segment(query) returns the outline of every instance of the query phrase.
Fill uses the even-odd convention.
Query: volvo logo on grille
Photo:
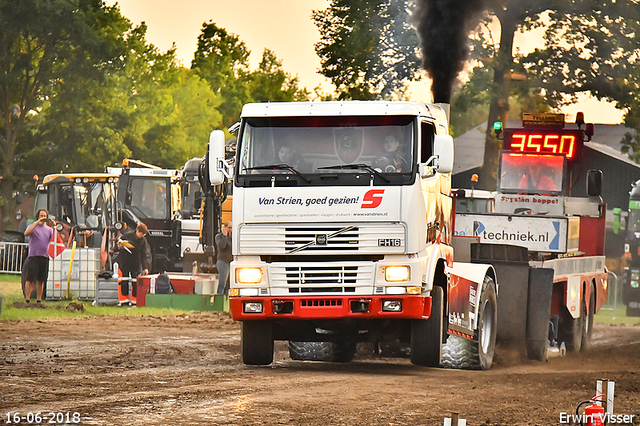
[[[327,239],[328,241],[327,234],[316,234],[315,239],[316,245],[327,245]]]

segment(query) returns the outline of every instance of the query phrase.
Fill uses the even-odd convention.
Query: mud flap
[[[528,358],[540,361],[546,360],[546,352],[549,333],[549,329],[553,284],[554,270],[550,268],[533,268],[529,270],[528,291],[527,323],[526,330],[526,345]]]
[[[476,243],[471,245],[471,263],[488,263],[492,264],[496,272],[498,288],[498,295],[497,299],[498,309],[497,341],[510,347],[516,348],[523,356],[525,351],[525,341],[527,330],[527,307],[529,280],[528,249],[524,247],[502,244],[488,244]]]

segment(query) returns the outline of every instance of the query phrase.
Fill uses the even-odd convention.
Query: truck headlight
[[[253,284],[258,283],[262,281],[262,269],[253,267],[251,268],[241,268],[236,268],[236,279],[238,283],[247,284]]]
[[[408,266],[387,266],[385,269],[385,280],[388,282],[399,282],[408,281],[410,277],[410,271]]]

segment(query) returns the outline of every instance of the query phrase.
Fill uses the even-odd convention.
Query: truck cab
[[[104,235],[107,230],[109,241],[114,240],[117,232],[116,227],[119,212],[116,201],[116,187],[119,175],[107,173],[79,173],[77,174],[55,174],[44,176],[41,190],[38,195],[38,205],[44,201],[52,219],[56,221],[56,225],[67,245],[71,246],[71,239],[75,240],[79,247],[85,247],[100,248],[103,244]]]
[[[626,306],[626,310],[627,316],[640,316],[640,179],[632,184],[632,186],[629,196],[629,203],[626,227],[624,249],[624,255],[627,262],[627,266],[623,272],[623,302]]]
[[[118,204],[122,212],[122,220],[128,229],[134,229],[138,223],[143,222],[148,228],[147,240],[152,250],[152,273],[182,270],[180,246],[181,224],[179,220],[182,208],[182,203],[180,181],[180,171],[175,169],[164,169],[134,160],[124,160],[119,179],[117,197]]]
[[[494,301],[497,289],[490,265],[454,265],[452,246],[452,205],[450,175],[453,165],[453,140],[448,134],[448,105],[401,102],[352,101],[248,104],[243,107],[233,178],[233,255],[230,277],[230,308],[233,318],[243,322],[243,361],[248,364],[270,364],[273,358],[273,340],[289,340],[291,349],[298,342],[326,342],[339,352],[353,355],[357,341],[375,342],[397,340],[410,344],[412,363],[439,366],[445,337],[455,333],[475,345],[474,360],[489,368],[493,355],[490,324],[495,324],[490,302],[486,312],[480,298],[490,289]],[[216,159],[210,162],[211,172],[220,175],[221,149]],[[483,322],[485,311],[490,318]]]

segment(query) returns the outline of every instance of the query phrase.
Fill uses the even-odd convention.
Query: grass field
[[[92,306],[91,301],[80,301],[84,307],[84,311],[70,311],[65,308],[70,304],[71,300],[55,301],[44,301],[45,308],[37,308],[27,309],[14,307],[13,304],[17,302],[24,302],[24,298],[22,294],[20,275],[0,274],[0,296],[2,299],[2,309],[0,315],[0,321],[7,320],[34,320],[48,318],[63,318],[82,317],[105,316],[132,316],[155,315],[176,315],[185,313],[187,311],[165,308],[131,307],[101,306]]]

